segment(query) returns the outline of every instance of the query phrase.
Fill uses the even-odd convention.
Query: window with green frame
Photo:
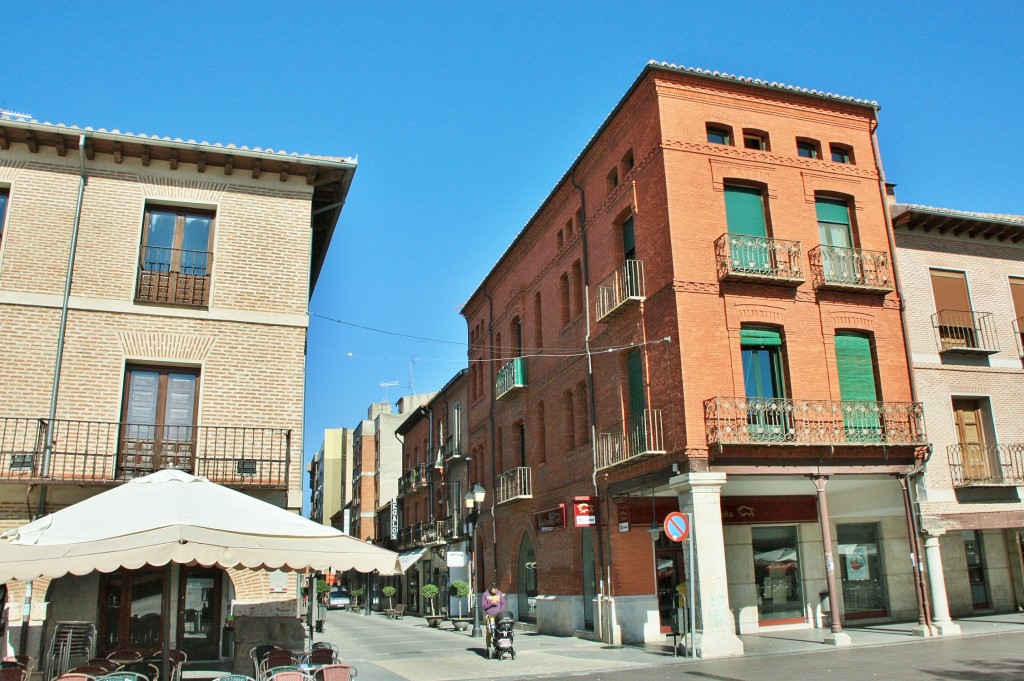
[[[792,430],[791,415],[785,400],[786,394],[782,335],[777,329],[766,327],[745,327],[740,330],[741,351],[749,433],[751,441],[784,441]]]
[[[834,339],[845,433],[848,442],[877,442],[885,439],[878,405],[878,394],[872,338],[869,334],[852,331],[839,331]]]

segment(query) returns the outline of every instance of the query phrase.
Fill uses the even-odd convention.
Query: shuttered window
[[[744,328],[740,331],[745,389],[745,396],[752,398],[785,398],[781,353],[782,337],[778,330],[762,328]]]
[[[841,398],[844,402],[843,417],[847,440],[853,442],[876,442],[884,440],[884,434],[876,407],[878,395],[870,337],[863,333],[837,333],[835,340],[835,348]]]
[[[726,214],[729,233],[760,237],[766,237],[766,230],[765,211],[762,191],[756,188],[734,185],[725,185]]]
[[[968,311],[972,310],[968,291],[965,273],[963,272],[931,269],[930,274],[936,309],[940,314],[944,311]]]
[[[1014,308],[1014,315],[1015,319],[1020,320],[1024,317],[1024,279],[1016,278],[1009,278],[1012,301]]]

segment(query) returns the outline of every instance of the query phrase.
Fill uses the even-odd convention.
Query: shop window
[[[837,529],[837,536],[839,559],[839,574],[841,579],[843,595],[843,612],[847,619],[888,617],[885,586],[877,524],[838,524]]]
[[[762,624],[785,624],[805,621],[803,609],[802,584],[796,526],[751,526],[755,586],[757,593],[759,619]]]
[[[146,302],[205,307],[209,302],[214,214],[210,211],[159,206],[147,206],[143,229],[135,302]]]
[[[806,158],[817,159],[821,158],[820,144],[818,141],[806,138],[798,138],[796,144],[798,156]]]
[[[706,125],[706,138],[709,143],[724,145],[732,145],[732,131],[731,127],[720,124],[710,123]]]

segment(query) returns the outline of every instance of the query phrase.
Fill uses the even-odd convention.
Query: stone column
[[[961,627],[951,620],[944,578],[939,537],[944,534],[946,530],[935,529],[927,531],[924,542],[932,609],[932,623],[934,628],[939,636],[955,636],[961,634]]]
[[[680,510],[692,514],[692,537],[694,542],[697,583],[697,598],[703,627],[694,638],[698,657],[710,658],[744,655],[743,642],[737,637],[734,615],[730,608],[729,599],[724,538],[721,520],[720,490],[726,481],[725,473],[707,472],[692,472],[669,479],[669,487],[679,495]]]

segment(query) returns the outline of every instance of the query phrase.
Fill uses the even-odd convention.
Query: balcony
[[[597,470],[609,469],[634,462],[652,456],[664,454],[665,450],[661,410],[653,409],[646,409],[617,424],[614,428],[596,433],[595,452]]]
[[[446,543],[447,539],[445,524],[445,520],[434,520],[422,524],[420,539],[422,545],[434,545]]]
[[[705,422],[708,445],[854,446],[875,445],[898,445],[921,446],[927,444],[921,403],[897,402],[822,400],[800,400],[781,398],[714,397],[705,401]]]
[[[399,492],[400,496],[425,488],[428,481],[426,464],[420,464],[405,471],[405,472],[398,482]]]
[[[47,475],[41,470],[47,427],[47,419],[13,418],[0,418],[0,481],[100,484],[128,480],[163,469],[175,469],[206,477],[212,481],[229,486],[286,489],[288,485],[291,429],[238,427],[141,425],[116,422],[57,420],[53,422],[53,445]]]
[[[459,460],[463,458],[463,445],[460,437],[447,436],[444,446],[443,457],[445,461]]]
[[[800,242],[786,240],[726,233],[715,241],[715,248],[719,280],[726,281],[737,281],[758,282],[788,286],[797,286],[803,282],[801,246]]]
[[[960,444],[947,446],[947,454],[952,476],[952,484],[955,488],[975,486],[1017,486],[1024,485],[1024,444]]]
[[[623,311],[631,304],[641,302],[645,297],[645,287],[643,261],[637,260],[626,260],[623,265],[598,285],[595,318],[597,322],[609,321]]]
[[[205,307],[209,302],[210,267],[212,259],[212,252],[146,246],[142,249],[137,280],[136,302],[146,302]]]
[[[932,320],[940,353],[954,353],[990,355],[1000,351],[992,313],[967,310],[950,310],[944,309],[932,315]]]
[[[530,467],[517,467],[501,473],[498,477],[496,487],[496,505],[523,499],[529,499],[533,497],[532,490],[532,472]]]
[[[889,254],[885,252],[860,249],[820,245],[810,250],[809,255],[814,287],[821,290],[837,290],[885,293],[892,292],[894,285],[891,270]]]
[[[495,399],[501,399],[517,390],[527,386],[527,370],[526,359],[522,357],[517,357],[508,362],[499,370],[496,381],[495,390]]]

